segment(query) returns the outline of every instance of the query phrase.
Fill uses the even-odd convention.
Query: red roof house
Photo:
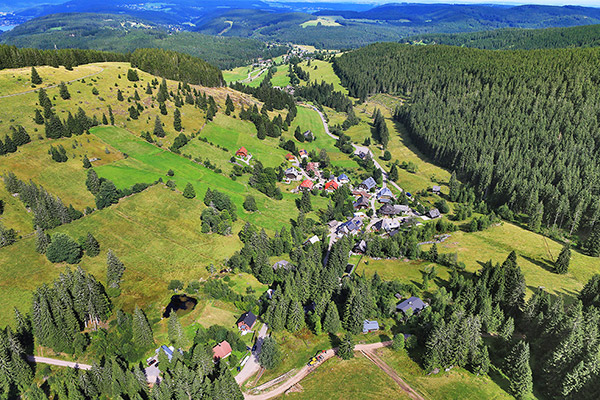
[[[288,153],[285,157],[288,161],[292,162],[296,160],[296,157],[290,153]]]
[[[227,341],[223,341],[215,346],[212,350],[213,350],[213,355],[215,359],[223,359],[227,357],[231,354],[232,350],[231,346],[230,345]]]
[[[300,189],[303,189],[312,190],[313,186],[314,185],[312,181],[308,179],[306,179],[299,185]]]
[[[236,151],[235,155],[241,157],[248,157],[248,152],[246,148],[242,146],[241,148]]]
[[[325,184],[324,189],[328,191],[334,191],[338,189],[338,183],[332,180]]]
[[[305,149],[301,149],[299,152],[299,154],[301,158],[308,157],[308,154],[306,150]]]

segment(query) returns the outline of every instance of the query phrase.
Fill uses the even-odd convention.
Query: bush
[[[46,251],[46,255],[49,261],[54,263],[63,262],[74,264],[80,260],[82,253],[81,248],[78,243],[66,234],[56,233],[52,237],[51,242]]]

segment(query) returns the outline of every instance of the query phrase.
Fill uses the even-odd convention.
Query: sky
[[[595,7],[600,7],[600,0],[531,0],[525,1],[505,0],[507,1],[489,0],[485,1],[479,0],[460,0],[456,1],[444,0],[413,0],[415,1],[400,0],[323,0],[323,2],[356,3],[378,4],[393,3],[400,3],[404,2],[409,3],[433,3],[456,4],[493,4],[504,5],[508,4],[513,5],[527,4],[548,5],[555,5],[559,6],[566,5],[575,5]],[[319,3],[319,0],[273,0],[279,2],[284,2],[288,1],[293,2],[302,2]]]

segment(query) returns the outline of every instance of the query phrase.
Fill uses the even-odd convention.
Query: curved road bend
[[[381,170],[383,179],[383,186],[385,187],[387,183],[391,184],[394,187],[401,192],[403,192],[402,188],[394,182],[388,180],[388,174],[385,170],[378,162],[371,151],[371,150],[366,147],[357,145],[353,143],[351,143],[354,149],[361,149],[368,150],[371,155],[374,164],[377,169]],[[306,105],[311,108],[318,113],[321,118],[326,134],[332,138],[338,141],[338,137],[330,132],[327,122],[323,114],[319,109],[312,105]]]

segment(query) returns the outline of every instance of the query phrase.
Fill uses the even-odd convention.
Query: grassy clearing
[[[334,86],[334,90],[339,91],[345,94],[348,94],[348,90],[342,86],[339,77],[335,73],[333,69],[332,64],[328,62],[320,60],[310,60],[310,67],[306,61],[305,61],[300,64],[301,68],[306,71],[310,73],[310,82],[320,83],[324,81]],[[304,84],[306,82],[301,82]]]
[[[47,87],[59,84],[62,81],[67,81],[79,79],[85,76],[97,73],[103,71],[100,67],[92,65],[84,65],[73,71],[68,71],[63,67],[55,68],[47,66],[39,66],[35,68],[43,79],[42,84],[35,86],[31,84],[31,68],[4,69],[0,73],[0,95],[8,95],[17,93],[21,93],[41,87]]]
[[[271,84],[274,86],[283,87],[287,87],[285,86],[290,85],[290,79],[288,75],[288,70],[289,66],[287,65],[281,65],[277,67],[277,71],[274,74],[271,80]]]
[[[304,28],[310,26],[343,26],[334,19],[336,18],[328,17],[318,17],[317,19],[304,22],[299,25]]]
[[[408,356],[405,351],[396,352],[386,348],[377,350],[378,355],[399,374],[402,379],[408,384],[427,398],[439,400],[452,399],[512,399],[513,397],[507,394],[500,385],[488,377],[476,376],[465,370],[456,368],[448,372],[443,372],[437,375],[426,375],[419,365]]]
[[[253,70],[252,66],[241,66],[243,67],[238,67],[231,70],[226,70],[222,71],[223,77],[228,84],[232,82],[243,80],[247,78],[249,73]]]
[[[303,391],[299,393],[289,393],[284,397],[297,400],[308,399],[322,400],[337,399],[410,399],[391,378],[370,361],[361,355],[350,360],[344,361],[336,357],[330,359],[300,382]]]

